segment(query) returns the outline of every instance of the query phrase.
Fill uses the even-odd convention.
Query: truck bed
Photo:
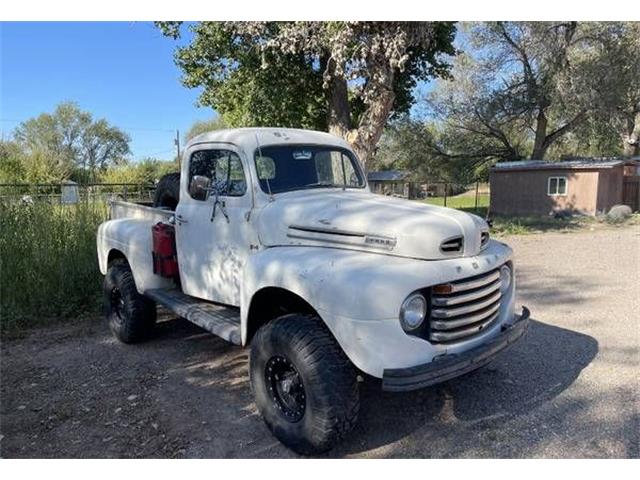
[[[165,208],[158,208],[146,203],[137,203],[118,200],[112,200],[110,203],[110,219],[134,218],[147,219],[155,223],[168,221],[174,214],[174,212]]]

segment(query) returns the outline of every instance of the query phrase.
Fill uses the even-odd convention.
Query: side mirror
[[[189,187],[189,192],[191,197],[197,200],[206,201],[208,198],[211,191],[211,179],[205,176],[198,175],[194,175],[191,180]]]

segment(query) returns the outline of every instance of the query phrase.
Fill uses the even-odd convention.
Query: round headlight
[[[400,320],[404,330],[414,330],[420,327],[426,316],[427,310],[427,303],[424,297],[421,294],[415,293],[408,297],[403,303],[400,310]]]
[[[512,281],[512,272],[510,267],[504,264],[500,269],[500,279],[501,283],[500,288],[501,293],[506,293],[510,289]]]

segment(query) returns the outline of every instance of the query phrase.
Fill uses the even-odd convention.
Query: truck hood
[[[431,260],[477,255],[481,248],[481,233],[489,231],[486,222],[479,217],[456,210],[374,194],[364,191],[322,190],[305,190],[280,194],[260,211],[256,219],[260,241],[266,246],[303,245],[345,248],[418,259]]]

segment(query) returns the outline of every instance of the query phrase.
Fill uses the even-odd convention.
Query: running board
[[[241,345],[240,322],[240,314],[238,308],[223,306],[189,296],[176,289],[154,289],[144,292],[146,296],[178,315],[233,344]]]

